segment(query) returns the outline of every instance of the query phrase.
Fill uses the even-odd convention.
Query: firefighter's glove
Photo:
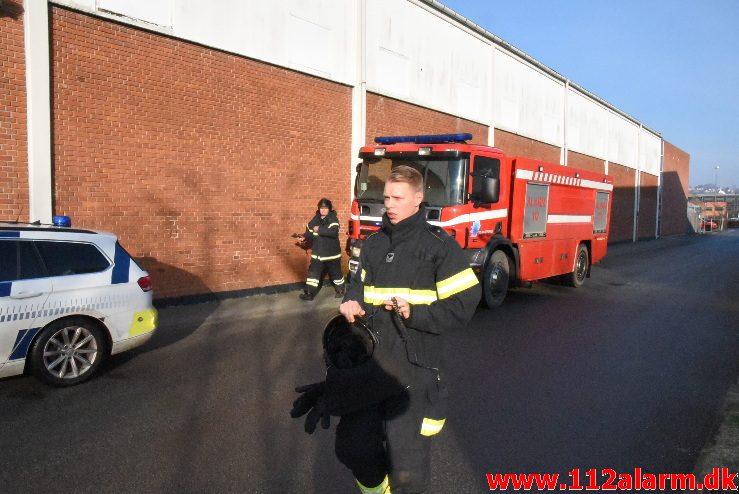
[[[302,394],[293,402],[293,407],[290,413],[291,417],[297,418],[307,414],[304,426],[305,431],[310,434],[314,432],[319,421],[323,429],[328,429],[330,425],[330,416],[326,409],[324,404],[325,382],[311,384],[297,387],[296,386],[295,391]]]
[[[319,421],[321,422],[321,426],[324,430],[329,428],[330,424],[330,415],[326,410],[324,406],[323,399],[320,397],[315,406],[307,414],[304,425],[304,429],[306,433],[311,434],[314,432]]]

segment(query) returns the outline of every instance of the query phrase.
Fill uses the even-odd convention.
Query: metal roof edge
[[[529,63],[551,76],[567,84],[581,93],[648,131],[661,138],[661,134],[620,109],[554,70],[523,51],[448,7],[437,0],[417,0],[448,16],[471,30],[520,57]]]

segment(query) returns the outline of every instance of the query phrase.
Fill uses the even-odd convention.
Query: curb
[[[335,309],[337,313],[341,299],[335,298],[333,290],[325,289],[320,291],[313,301],[303,301],[298,298],[299,290],[268,294],[247,295],[240,297],[236,297],[177,305],[168,305],[159,309],[159,318],[161,327],[169,327],[184,324],[191,324],[198,314],[209,314],[200,324],[213,324],[219,322],[234,321],[239,320],[246,321],[276,314],[283,316],[289,316],[317,310],[326,310]]]

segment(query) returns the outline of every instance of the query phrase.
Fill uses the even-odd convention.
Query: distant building
[[[739,194],[739,190],[735,187],[717,187],[712,184],[703,184],[689,187],[689,194],[697,196],[706,195],[730,195]]]
[[[689,196],[689,203],[700,207],[700,218],[710,219],[718,223],[721,228],[725,229],[728,222],[728,218],[735,218],[739,217],[739,194],[707,194],[702,195],[695,195]]]

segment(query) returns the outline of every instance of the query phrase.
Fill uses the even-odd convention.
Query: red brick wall
[[[500,148],[507,156],[520,156],[551,163],[560,164],[560,148],[532,139],[501,130],[495,128],[494,136],[495,147]]]
[[[590,156],[571,151],[568,151],[568,166],[601,173],[605,173],[605,164],[604,160],[595,158]]]
[[[660,221],[660,234],[666,236],[687,233],[690,228],[687,217],[687,202],[689,178],[689,166],[690,158],[689,154],[681,150],[668,142],[664,140],[664,152],[662,182],[662,209]]]
[[[614,192],[612,204],[611,230],[609,236],[609,242],[630,241],[633,239],[634,204],[636,170],[614,163],[609,163],[608,174],[614,178]]]
[[[474,136],[470,143],[481,144],[487,144],[488,134],[488,127],[471,121],[372,93],[367,93],[367,102],[366,139],[367,144],[373,144],[375,136],[392,135],[411,135],[453,133],[470,133]]]
[[[633,240],[633,235],[635,180],[635,170],[611,162],[608,169],[609,173],[614,179],[614,189],[611,221],[610,242],[627,241]],[[642,182],[641,197],[638,231],[640,238],[654,238],[655,234],[657,195],[657,177],[642,173],[641,178]],[[606,168],[604,160],[571,151],[568,151],[568,166],[604,173]]]
[[[23,14],[22,0],[5,0],[0,7],[0,220],[14,220],[18,218],[22,221],[28,221],[28,187],[26,97]]]
[[[640,171],[640,190],[639,211],[637,231],[639,239],[652,239],[656,237],[656,222],[658,177]]]
[[[51,7],[54,178],[55,214],[70,214],[75,224],[118,232],[123,244],[153,276],[157,298],[271,286],[305,280],[307,255],[294,245],[288,234],[302,231],[322,195],[332,199],[342,220],[348,216],[350,179],[351,93],[349,87],[57,7]]]

